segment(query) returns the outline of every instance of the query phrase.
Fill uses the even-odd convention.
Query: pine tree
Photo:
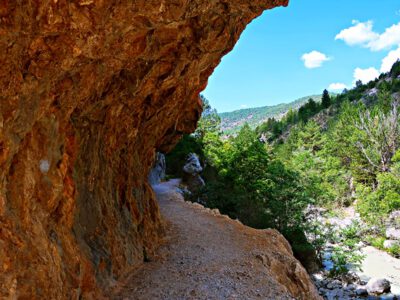
[[[322,100],[321,105],[322,103],[322,108],[326,109],[327,108],[331,105],[331,99],[328,91],[326,89],[323,91]]]

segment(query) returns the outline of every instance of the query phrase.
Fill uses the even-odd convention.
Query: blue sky
[[[232,52],[226,55],[209,80],[209,84],[203,93],[210,101],[212,106],[220,112],[230,111],[242,108],[270,105],[291,101],[304,96],[321,93],[326,87],[337,88],[336,92],[340,92],[344,86],[351,87],[357,78],[366,81],[373,78],[392,61],[400,57],[400,0],[291,0],[287,8],[278,8],[264,12],[262,16],[252,22],[247,28]]]

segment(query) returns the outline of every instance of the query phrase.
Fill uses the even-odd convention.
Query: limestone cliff
[[[286,4],[288,0],[134,0],[62,0],[40,1],[5,0],[0,2],[0,272],[0,298],[43,299],[71,299],[101,297],[101,292],[141,263],[146,255],[151,255],[163,232],[159,211],[147,179],[156,151],[169,151],[183,133],[193,131],[201,111],[198,95],[223,55],[230,51],[247,24],[264,10]]]

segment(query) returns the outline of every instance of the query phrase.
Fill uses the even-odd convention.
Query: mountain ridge
[[[237,132],[240,128],[243,125],[247,122],[252,128],[256,127],[267,120],[269,118],[276,118],[278,119],[291,109],[297,109],[307,102],[310,98],[317,102],[321,102],[321,95],[311,95],[302,97],[290,102],[286,103],[282,103],[275,105],[241,109],[230,112],[225,112],[217,114],[221,117],[221,128],[224,133],[229,134],[233,134]]]

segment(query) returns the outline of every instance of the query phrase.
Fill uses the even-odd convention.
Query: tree
[[[212,108],[207,99],[202,95],[200,95],[200,99],[202,100],[203,106],[203,112],[201,117],[198,123],[197,128],[194,134],[194,136],[200,140],[201,141],[204,137],[204,135],[208,132],[219,132],[220,130],[221,119],[216,110],[216,109]]]
[[[325,89],[323,92],[321,106],[322,104],[322,108],[325,109],[329,107],[330,107],[331,103],[331,99],[328,91]]]
[[[393,78],[398,78],[396,77],[400,76],[400,60],[397,60],[393,65],[390,72],[390,76]]]
[[[304,149],[309,150],[314,154],[318,151],[322,149],[323,141],[324,143],[321,132],[321,127],[314,121],[310,121],[302,128],[304,129],[300,131],[298,139],[298,146],[301,147],[306,148]]]
[[[372,110],[368,109],[364,112],[360,112],[358,117],[354,122],[354,127],[358,129],[359,137],[356,146],[368,162],[372,171],[389,172],[392,158],[399,147],[400,142],[399,138],[400,134],[399,101],[392,101],[391,110],[385,113],[385,107],[378,107]]]

